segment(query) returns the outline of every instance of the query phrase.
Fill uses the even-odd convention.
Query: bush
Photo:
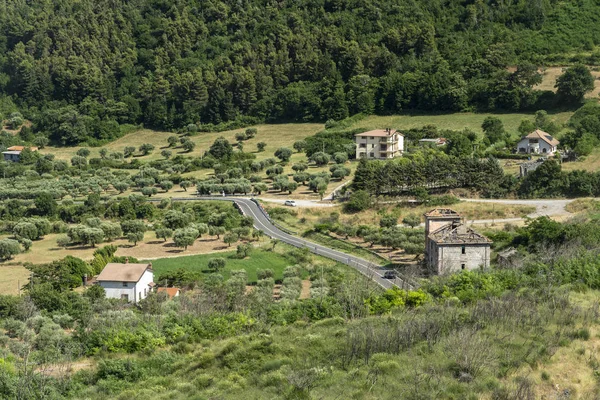
[[[213,271],[216,272],[223,269],[224,268],[226,264],[226,260],[224,258],[220,257],[218,258],[210,259],[208,262],[208,268]]]

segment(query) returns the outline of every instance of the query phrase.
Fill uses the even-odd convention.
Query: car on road
[[[284,203],[285,207],[286,206],[296,207],[296,202],[293,200],[286,200]]]
[[[396,277],[396,271],[392,270],[386,270],[383,276],[386,279],[395,279]]]

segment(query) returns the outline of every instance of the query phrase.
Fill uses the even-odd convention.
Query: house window
[[[464,246],[462,246],[461,249],[462,254],[466,254],[466,247]]]
[[[547,149],[545,148],[543,148],[542,151],[543,153],[547,153]]]
[[[142,294],[143,293],[139,292],[138,297],[139,300],[143,299],[142,298]]]
[[[146,290],[148,289],[144,288],[144,297],[148,296],[147,295],[147,291]]]
[[[461,270],[465,270],[465,264],[461,264]]]
[[[386,151],[387,149],[387,144],[383,144],[380,146],[380,150],[382,151]]]
[[[122,286],[124,287],[128,287],[128,283],[126,282],[122,282]]]
[[[371,140],[375,139],[373,138],[375,137],[370,137]]]
[[[122,294],[121,296],[121,300],[129,301],[129,296],[126,294]]]
[[[370,158],[371,156],[373,158],[375,155],[372,151],[370,154]]]
[[[380,153],[380,158],[386,158],[386,153]]]
[[[366,148],[366,144],[365,143],[361,143],[359,147],[362,148]]]

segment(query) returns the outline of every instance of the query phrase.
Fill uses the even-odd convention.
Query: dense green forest
[[[0,113],[5,117],[18,110],[34,122],[34,130],[61,144],[112,140],[121,133],[120,124],[140,124],[157,129],[179,129],[192,124],[211,130],[213,124],[241,124],[259,121],[293,121],[338,120],[357,112],[389,114],[412,109],[441,111],[542,109],[557,104],[554,94],[531,89],[540,79],[536,66],[546,63],[595,63],[600,56],[592,50],[600,40],[600,7],[593,0],[569,1],[525,0],[504,2],[414,1],[405,2],[352,0],[270,1],[210,1],[184,0],[44,1],[28,2],[20,0],[0,4]]]

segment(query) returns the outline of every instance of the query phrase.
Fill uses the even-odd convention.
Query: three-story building
[[[374,130],[358,134],[355,135],[356,149],[356,158],[384,159],[388,159],[401,156],[404,150],[404,136],[399,132],[388,128],[386,129]]]

